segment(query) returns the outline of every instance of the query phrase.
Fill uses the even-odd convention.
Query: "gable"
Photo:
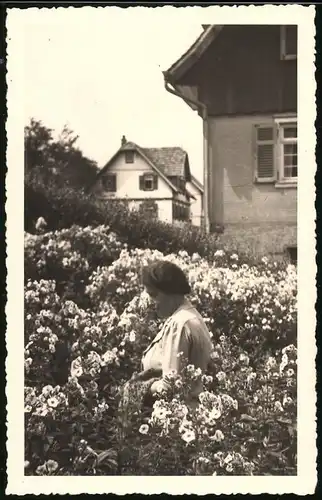
[[[211,28],[207,28],[208,36],[208,45],[202,53],[190,58],[191,63],[184,73],[178,71],[169,77],[169,81],[182,88],[189,86],[198,88],[198,99],[207,106],[209,115],[214,116],[257,113],[272,113],[297,112],[297,59],[287,60],[281,60],[282,25],[229,25],[224,27],[213,37]]]

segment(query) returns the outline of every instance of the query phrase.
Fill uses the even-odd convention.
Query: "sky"
[[[121,145],[121,135],[143,147],[182,146],[189,154],[191,172],[202,181],[203,156],[202,151],[202,120],[188,105],[165,90],[162,72],[167,69],[185,52],[201,33],[205,15],[195,10],[172,8],[108,8],[30,9],[24,12],[24,92],[25,98],[24,119],[26,125],[32,116],[59,134],[65,124],[79,136],[78,144],[83,153],[97,162],[99,167],[103,166]]]

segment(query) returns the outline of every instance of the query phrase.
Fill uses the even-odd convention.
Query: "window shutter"
[[[159,176],[155,175],[153,177],[153,189],[156,190],[158,189],[158,177]]]
[[[254,132],[255,148],[255,182],[262,183],[274,182],[276,179],[275,152],[274,144],[275,142],[275,129],[271,124],[265,125],[255,126]]]
[[[139,189],[144,191],[145,190],[144,187],[145,187],[144,182],[144,176],[142,175],[140,176],[139,177]]]

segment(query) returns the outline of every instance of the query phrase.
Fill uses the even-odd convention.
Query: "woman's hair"
[[[191,290],[189,283],[185,274],[180,267],[171,262],[164,260],[154,262],[147,266],[143,267],[142,272],[142,282],[144,286],[156,289],[166,294],[183,295],[189,294]]]

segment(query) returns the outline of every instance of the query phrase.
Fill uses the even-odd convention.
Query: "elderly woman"
[[[203,372],[207,369],[213,348],[210,335],[203,318],[186,297],[190,292],[190,286],[184,272],[176,265],[168,261],[157,261],[144,268],[142,274],[142,282],[151,299],[156,303],[158,315],[165,319],[162,328],[144,352],[142,359],[142,372],[134,375],[124,388],[122,402],[128,416],[131,411],[128,404],[133,394],[140,394],[138,403],[151,407],[154,401],[169,385],[167,375],[174,371],[180,374],[184,362],[191,364],[196,368],[200,368]],[[189,396],[190,404],[197,400],[202,388],[201,382],[197,382]]]
[[[142,365],[144,371],[153,370],[162,374],[160,380],[154,381],[150,388],[151,395],[156,395],[168,387],[167,376],[172,371],[180,373],[184,360],[205,372],[209,363],[212,347],[211,338],[207,327],[202,317],[186,297],[191,291],[188,281],[183,271],[176,265],[168,261],[158,261],[143,269],[142,281],[148,294],[156,303],[159,317],[167,318],[162,328],[143,354]],[[190,398],[197,398],[202,388],[198,383],[194,388]]]

